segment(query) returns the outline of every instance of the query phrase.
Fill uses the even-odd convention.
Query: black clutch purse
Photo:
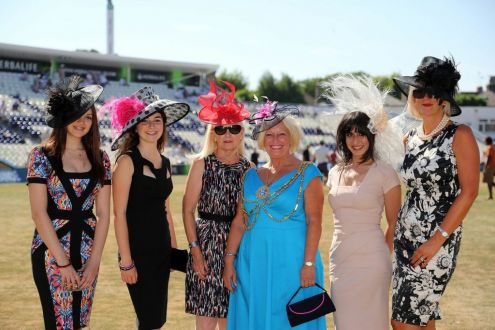
[[[292,301],[302,288],[301,287],[296,291],[287,304],[286,309],[289,322],[292,327],[305,323],[335,311],[335,307],[326,290],[315,282],[316,286],[323,290],[323,292],[295,303],[291,304]]]
[[[172,248],[171,251],[170,268],[179,271],[186,273],[186,267],[188,258],[188,254],[187,250],[183,250],[175,248]]]

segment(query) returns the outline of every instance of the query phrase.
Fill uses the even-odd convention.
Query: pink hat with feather
[[[190,110],[190,106],[186,103],[164,99],[160,99],[151,87],[146,86],[129,96],[116,99],[104,105],[104,108],[110,109],[111,125],[116,137],[112,143],[111,149],[116,150],[119,146],[127,132],[137,124],[155,113],[160,111],[164,113],[166,118],[165,124],[168,126],[178,121],[187,115]]]

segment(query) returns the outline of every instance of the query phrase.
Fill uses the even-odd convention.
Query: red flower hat
[[[235,100],[234,99],[236,89],[234,85],[226,81],[222,81],[231,91],[230,93],[216,86],[214,82],[210,80],[210,90],[208,94],[199,96],[198,103],[203,106],[197,115],[202,122],[215,125],[230,125],[238,123],[250,117],[250,112],[246,110],[243,104]]]

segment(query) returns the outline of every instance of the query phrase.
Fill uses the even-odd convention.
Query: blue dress
[[[243,185],[243,207],[248,216],[247,228],[241,241],[235,265],[237,275],[238,285],[230,297],[227,325],[228,330],[243,329],[261,330],[266,329],[291,329],[286,312],[286,305],[293,294],[300,286],[300,272],[303,265],[307,226],[304,205],[304,191],[311,180],[315,177],[321,178],[321,174],[315,165],[305,162],[299,167],[268,186],[270,190],[263,200],[260,188],[263,184],[255,169],[248,170],[245,175]],[[325,316],[301,325],[293,329],[326,329]],[[315,257],[316,275],[316,283],[324,285],[324,270],[319,250]],[[304,299],[321,292],[316,286],[301,290],[293,302]]]

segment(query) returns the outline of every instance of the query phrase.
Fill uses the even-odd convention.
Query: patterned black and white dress
[[[213,153],[205,158],[205,167],[202,179],[202,188],[198,205],[198,217],[196,224],[197,238],[209,270],[205,280],[201,281],[193,270],[191,253],[189,255],[186,274],[186,312],[199,316],[203,316],[219,318],[226,318],[229,300],[229,293],[223,284],[222,276],[224,267],[224,255],[231,222],[236,212],[237,202],[241,187],[241,180],[245,171],[250,168],[250,162],[243,157],[236,164],[228,165],[220,162]]]
[[[401,176],[407,187],[407,193],[400,212],[395,232],[392,301],[392,319],[405,323],[424,326],[431,320],[441,319],[439,301],[454,271],[461,240],[462,226],[458,227],[446,241],[438,252],[429,262],[425,270],[419,267],[413,268],[410,264],[410,259],[416,249],[434,235],[437,229],[442,223],[446,214],[460,191],[455,155],[452,146],[455,133],[458,125],[453,123],[431,139],[426,141],[421,140],[417,135],[415,129],[410,132],[407,139],[406,154],[401,170]]]

